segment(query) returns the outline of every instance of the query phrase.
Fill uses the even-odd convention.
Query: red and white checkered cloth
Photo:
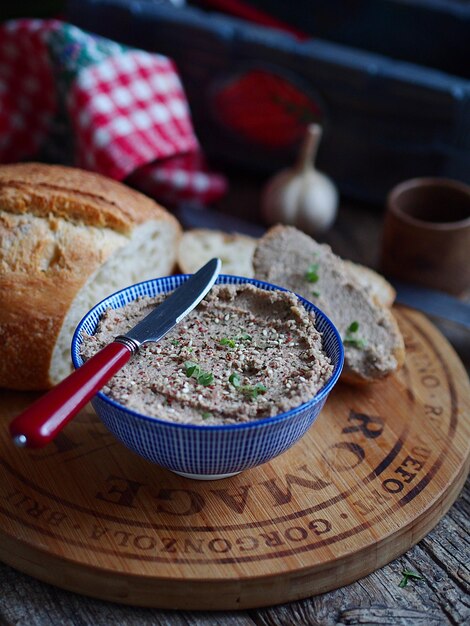
[[[54,26],[54,22],[37,20],[25,21],[21,20],[7,23],[0,28],[0,162],[13,162],[35,154],[46,136],[57,108],[52,70],[44,40],[45,33]]]
[[[93,36],[73,26],[54,20],[16,20],[0,26],[0,162],[9,162],[34,157],[40,147],[52,144],[61,145],[61,159],[119,180],[127,179],[132,184],[160,200],[174,204],[184,200],[205,204],[217,199],[227,191],[225,178],[207,169],[191,123],[189,108],[174,63],[166,57],[124,47],[114,42]]]

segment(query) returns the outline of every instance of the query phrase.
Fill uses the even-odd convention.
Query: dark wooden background
[[[121,626],[283,626],[290,624],[316,626],[387,626],[433,626],[470,624],[470,479],[449,512],[427,537],[401,557],[367,577],[350,585],[328,593],[289,604],[240,612],[177,612],[121,606],[88,598],[41,583],[0,563],[0,626],[47,626],[51,625],[90,626],[112,625]],[[324,238],[338,254],[371,267],[378,267],[382,215],[380,207],[369,207],[343,202],[335,226]],[[259,221],[258,212],[259,184],[255,181],[238,182],[218,209],[224,215],[228,214]],[[469,371],[470,367],[470,334],[445,322],[433,320],[452,343]],[[424,580],[410,581],[404,589],[398,586],[405,568],[420,573]],[[200,214],[193,223],[187,218],[186,225],[192,225],[204,217]]]

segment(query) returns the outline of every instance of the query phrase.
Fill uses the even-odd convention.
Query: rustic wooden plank
[[[470,623],[470,577],[469,573],[470,553],[469,521],[470,517],[470,478],[461,495],[448,514],[427,537],[405,554],[380,570],[346,587],[299,602],[257,611],[257,626],[283,626],[287,624],[326,626],[371,626],[377,624],[385,626],[441,626],[448,624],[455,626]],[[404,588],[399,587],[402,569],[409,569],[419,573],[425,578],[421,581],[412,581]]]
[[[38,581],[7,566],[0,564],[0,587],[1,591],[0,612],[0,626],[47,626],[51,625],[82,626],[112,625],[121,626],[255,626],[255,622],[245,613],[178,612],[172,611],[163,611],[120,605],[93,599],[69,592]]]

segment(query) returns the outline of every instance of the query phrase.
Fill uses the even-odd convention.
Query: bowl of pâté
[[[109,430],[129,448],[151,461],[185,476],[203,479],[222,478],[270,460],[293,445],[313,423],[340,374],[344,358],[341,339],[332,322],[312,304],[291,292],[271,284],[242,277],[221,275],[201,303],[158,342],[145,343],[131,359],[92,400],[95,410]],[[139,283],[110,296],[91,310],[83,319],[75,332],[72,344],[72,358],[76,368],[119,335],[125,334],[187,279],[187,275],[176,275]]]

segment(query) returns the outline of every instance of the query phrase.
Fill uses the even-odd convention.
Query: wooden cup
[[[435,178],[416,178],[402,183],[393,188],[387,198],[386,212],[383,229],[381,267],[385,274],[398,279],[445,291],[457,295],[461,295],[470,289],[470,186],[454,180]]]

